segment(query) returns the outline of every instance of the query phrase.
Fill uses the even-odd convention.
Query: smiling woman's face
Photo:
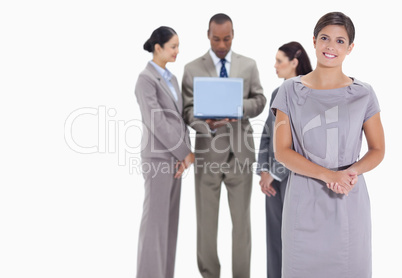
[[[155,52],[154,55],[157,55],[159,59],[165,63],[170,62],[175,62],[178,54],[179,52],[179,39],[177,35],[175,33],[169,41],[164,44],[163,48],[158,45],[160,47],[157,47]]]
[[[314,44],[316,51],[317,61],[319,65],[326,67],[337,67],[341,66],[343,61],[348,54],[352,51],[354,44],[349,45],[349,40],[347,32],[344,26],[338,25],[328,25],[322,29],[314,39]]]

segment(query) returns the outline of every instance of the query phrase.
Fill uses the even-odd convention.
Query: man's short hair
[[[211,17],[208,28],[210,28],[211,23],[214,22],[217,24],[222,24],[228,21],[230,21],[232,24],[233,26],[233,23],[231,19],[228,15],[222,13],[218,13]]]

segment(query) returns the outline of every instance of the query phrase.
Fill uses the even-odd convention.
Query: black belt
[[[329,168],[329,170],[336,171],[340,171],[345,170],[352,166],[354,163],[351,164],[339,167],[331,168]]]

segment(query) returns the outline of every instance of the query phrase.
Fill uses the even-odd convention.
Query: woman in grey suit
[[[137,278],[173,278],[174,270],[178,224],[181,183],[181,176],[184,170],[194,162],[194,156],[190,148],[190,142],[188,130],[182,119],[182,98],[176,77],[167,70],[166,66],[167,62],[174,62],[178,53],[179,40],[175,31],[169,27],[161,26],[155,30],[144,45],[144,49],[153,53],[153,58],[139,75],[136,85],[135,92],[141,112],[143,124],[142,150],[141,154],[143,175],[145,180],[145,195],[141,225],[139,235],[137,269]]]
[[[269,114],[264,127],[260,143],[260,152],[259,150],[257,173],[261,176],[260,183],[262,192],[266,194],[266,227],[267,261],[267,278],[281,278],[281,272],[282,250],[281,231],[283,203],[289,171],[275,159],[273,143],[273,137],[275,117],[270,109]],[[290,42],[279,47],[276,56],[275,68],[278,77],[286,80],[299,75],[304,75],[312,71],[312,67],[308,56],[305,50],[299,42]],[[275,98],[279,88],[273,91],[270,102],[270,106]]]

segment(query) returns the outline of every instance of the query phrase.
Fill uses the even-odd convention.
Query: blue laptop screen
[[[243,114],[243,78],[230,78],[208,77],[194,77],[194,117],[207,119],[222,118],[241,118]]]

